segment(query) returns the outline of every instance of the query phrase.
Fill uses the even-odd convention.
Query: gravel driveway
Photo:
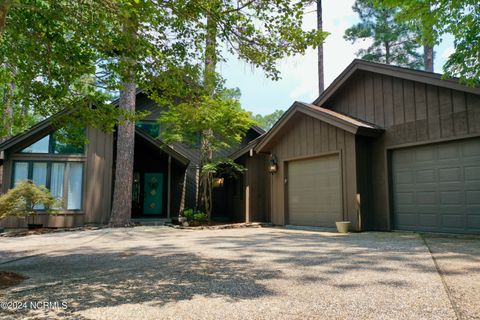
[[[464,238],[422,237],[412,233],[367,233],[340,235],[332,233],[268,228],[259,228],[216,230],[179,230],[162,227],[138,227],[131,229],[106,229],[91,231],[49,234],[19,238],[0,238],[0,270],[15,271],[30,277],[20,285],[0,292],[0,301],[19,301],[28,303],[29,307],[14,311],[0,310],[0,317],[9,318],[136,319],[430,319],[480,318],[480,237]],[[38,307],[38,302],[48,302],[52,308]],[[31,309],[31,303],[37,303],[37,310]]]

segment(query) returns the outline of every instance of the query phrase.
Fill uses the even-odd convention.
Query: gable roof
[[[44,132],[47,133],[53,130],[53,121],[58,118],[71,112],[65,109],[47,118],[36,124],[29,129],[12,137],[0,144],[0,151],[3,151],[15,145],[39,134]]]
[[[327,102],[343,85],[347,81],[356,73],[360,71],[367,71],[412,81],[433,85],[480,95],[480,87],[469,87],[459,83],[459,79],[443,79],[441,74],[417,70],[401,67],[366,61],[365,60],[355,59],[330,85],[313,103],[313,104],[321,106]]]
[[[266,148],[271,140],[279,133],[293,116],[298,113],[302,113],[344,130],[353,134],[374,137],[380,135],[383,131],[383,129],[373,124],[353,118],[349,116],[324,108],[311,104],[296,101],[282,116],[272,128],[264,135],[262,140],[258,144],[256,148],[255,148],[257,152],[263,152]]]
[[[159,149],[160,149],[171,156],[178,161],[184,165],[189,165],[190,161],[187,157],[176,150],[162,141],[158,139],[153,138],[148,132],[140,128],[136,127],[135,129],[135,133],[149,143]]]
[[[244,146],[230,154],[229,157],[230,158],[233,160],[235,160],[242,156],[246,153],[255,148],[262,139],[264,137],[265,133],[262,134],[249,142]]]

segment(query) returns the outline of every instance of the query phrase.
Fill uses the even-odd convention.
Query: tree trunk
[[[0,39],[4,32],[6,25],[6,20],[9,9],[11,5],[11,1],[9,0],[0,0]]]
[[[390,46],[389,42],[385,42],[385,62],[388,66],[391,62],[390,61]]]
[[[324,63],[323,44],[322,44],[318,46],[318,82],[319,94],[321,94],[324,90]],[[323,17],[322,8],[322,2],[321,0],[317,0],[317,30],[322,31],[323,31],[323,20],[322,15]]]
[[[203,206],[209,223],[211,222],[212,204],[212,180],[213,178],[211,174],[204,174],[202,169],[205,164],[212,161],[213,157],[213,150],[211,142],[213,135],[212,129],[205,129],[201,134],[201,146],[200,181],[199,186],[201,197],[201,206]],[[216,43],[217,27],[216,22],[210,16],[207,20],[207,31],[206,42],[205,59],[204,84],[207,95],[212,96],[215,94],[216,80],[216,75],[215,73],[217,60],[216,49],[217,41]]]
[[[427,45],[424,45],[424,59],[425,71],[432,72],[434,72],[434,55],[433,48]]]
[[[12,136],[13,118],[13,109],[15,85],[12,79],[7,86],[4,93],[3,104],[3,117],[2,121],[3,129],[0,135],[0,142],[4,141],[8,139]],[[12,68],[12,75],[14,78],[16,73],[14,68]],[[10,64],[6,64],[8,70],[11,67]]]
[[[127,121],[123,124],[118,126],[117,135],[117,145],[116,156],[115,177],[113,201],[110,226],[115,227],[124,227],[129,225],[131,216],[132,200],[133,169],[134,155],[134,148],[135,126],[134,122]],[[135,112],[136,94],[136,85],[134,75],[131,75],[126,81],[120,97],[120,103],[119,108],[124,109],[130,112]]]
[[[124,227],[130,225],[132,202],[133,171],[134,159],[135,123],[131,121],[128,121],[118,126],[117,135],[117,142],[115,176],[113,200],[110,222],[110,226],[115,227]],[[123,28],[125,39],[125,53],[121,58],[121,64],[124,70],[122,74],[123,82],[123,90],[121,91],[119,108],[124,110],[128,113],[134,113],[136,106],[136,63],[134,56],[136,41],[136,33],[138,29],[138,22],[131,16],[124,21]]]

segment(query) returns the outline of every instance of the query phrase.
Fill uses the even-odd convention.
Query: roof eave
[[[355,59],[330,85],[318,98],[314,100],[313,104],[320,106],[324,105],[341,87],[357,70],[372,72],[384,75],[394,76],[404,79],[433,85],[475,94],[480,94],[480,87],[470,87],[460,84],[458,79],[442,79],[442,75],[440,74],[405,68],[366,61],[358,59]]]
[[[383,133],[383,129],[376,127],[367,127],[354,124],[319,110],[314,110],[304,103],[296,101],[287,111],[284,115],[263,138],[255,148],[255,152],[264,152],[269,143],[276,134],[278,134],[283,127],[296,112],[300,112],[336,127],[346,131],[355,135],[360,135],[370,137],[377,137]]]
[[[180,153],[165,143],[150,136],[147,132],[142,129],[137,127],[135,130],[136,134],[137,134],[155,146],[168,154],[174,158],[182,164],[186,166],[190,163],[190,159]]]

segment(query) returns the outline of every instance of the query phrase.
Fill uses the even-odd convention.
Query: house
[[[464,86],[455,80],[444,80],[437,74],[363,61],[355,59],[313,103],[295,102],[277,123],[252,147],[256,152],[255,157],[264,153],[279,168],[270,178],[269,205],[265,207],[272,223],[278,225],[294,225],[334,227],[336,221],[350,220],[352,230],[402,230],[465,233],[480,233],[480,88]],[[246,164],[251,172],[257,169]]]
[[[115,161],[115,134],[107,134],[95,128],[86,128],[85,133],[89,143],[80,147],[65,145],[55,139],[55,129],[53,122],[59,114],[39,123],[27,131],[0,144],[0,166],[3,165],[3,192],[14,186],[16,181],[31,179],[36,183],[47,187],[54,196],[63,200],[64,208],[54,215],[43,214],[40,207],[38,218],[47,227],[66,227],[108,224],[112,201]],[[167,145],[157,138],[160,128],[156,120],[162,110],[141,91],[137,91],[137,110],[148,110],[152,113],[145,119],[136,124],[135,140],[132,206],[132,219],[149,220],[154,219],[162,221],[176,218],[184,208],[194,208],[198,200],[198,177],[200,157],[198,148],[179,144]],[[243,142],[235,150],[241,148],[265,132],[260,128],[254,125],[247,133]],[[0,226],[9,227],[25,227],[25,220],[10,217],[0,221]],[[215,216],[231,221],[244,221],[244,217],[236,217],[218,207],[213,211]],[[222,150],[219,155],[228,155],[233,150]]]
[[[455,80],[444,80],[437,74],[358,60],[354,60],[313,103],[295,102],[267,133],[253,126],[242,144],[235,149],[221,151],[248,169],[240,179],[225,179],[223,184],[214,189],[213,218],[231,221],[266,221],[276,225],[334,227],[336,221],[351,220],[351,230],[405,230],[480,234],[480,88],[464,86]],[[106,223],[110,214],[114,161],[114,136],[89,128],[85,131],[90,141],[83,153],[72,154],[56,153],[55,139],[44,140],[54,130],[47,119],[25,133],[0,144],[3,156],[5,184],[4,191],[20,178],[29,178],[41,183],[45,182],[52,192],[63,197],[66,204],[65,211],[54,217],[43,217],[49,226],[59,226]],[[172,218],[186,207],[192,207],[198,200],[198,150],[178,144],[167,145],[154,138],[159,130],[154,121],[162,110],[139,91],[137,98],[138,109],[153,110],[150,118],[137,124],[135,147],[133,218],[159,217]],[[50,153],[37,152],[41,146]],[[3,220],[2,224],[17,223]]]

